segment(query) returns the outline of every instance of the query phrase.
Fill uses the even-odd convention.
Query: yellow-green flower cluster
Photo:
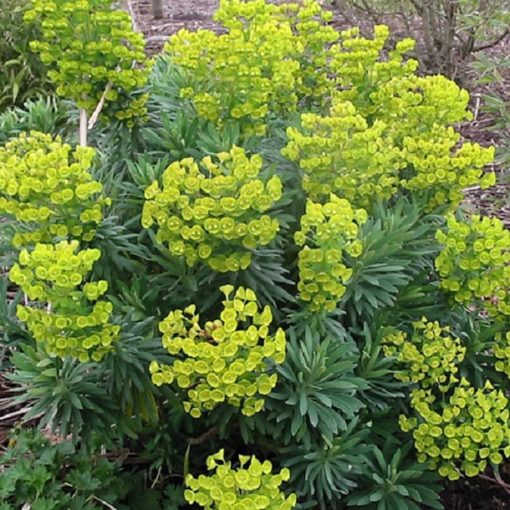
[[[324,205],[308,200],[305,213],[301,218],[301,229],[295,233],[294,238],[297,245],[302,247],[299,253],[298,267],[300,280],[298,284],[300,298],[308,304],[310,310],[318,312],[334,310],[346,290],[345,285],[352,275],[352,270],[343,263],[344,251],[352,257],[361,256],[362,244],[357,238],[360,225],[366,221],[367,217],[366,211],[362,209],[353,209],[348,201],[332,194],[329,201]]]
[[[48,244],[37,244],[32,251],[22,250],[19,255],[18,263],[14,264],[10,271],[10,279],[20,287],[30,300],[47,300],[51,303],[58,301],[63,295],[67,295],[83,282],[86,276],[91,270],[94,264],[100,257],[100,251],[96,249],[89,249],[76,252],[79,246],[78,241],[62,241],[54,245]],[[102,282],[100,295],[106,291],[106,282]]]
[[[41,40],[31,42],[31,49],[40,54],[41,60],[52,68],[47,74],[57,86],[57,95],[75,100],[79,107],[92,112],[104,94],[107,108],[119,97],[144,86],[147,81],[146,56],[144,50],[145,43],[142,34],[133,30],[130,16],[122,10],[112,10],[112,0],[31,0],[31,8],[24,14],[27,22],[40,21]],[[128,124],[133,125],[132,113],[145,113],[144,105],[134,104],[134,110],[117,111],[117,118],[128,119]],[[137,101],[146,102],[142,98]]]
[[[261,31],[260,25],[269,21],[291,26],[293,45],[293,52],[286,55],[288,59],[298,60],[300,68],[296,91],[298,98],[305,97],[310,99],[319,98],[329,93],[331,86],[327,68],[328,56],[327,48],[330,44],[338,39],[339,35],[331,26],[326,25],[332,18],[332,13],[321,8],[320,3],[315,0],[304,0],[298,3],[283,3],[279,5],[275,5],[262,0],[247,1],[239,0],[222,0],[219,9],[214,17],[229,30],[242,29]]]
[[[401,428],[405,431],[412,430],[419,462],[429,462],[432,468],[438,470],[439,474],[452,480],[458,479],[462,473],[470,477],[475,476],[484,471],[488,461],[499,464],[510,455],[510,435],[508,401],[502,390],[495,390],[490,382],[486,382],[483,388],[475,389],[464,378],[448,399],[442,398],[437,400],[430,390],[413,390],[411,404],[417,414],[416,418],[399,417]]]
[[[282,483],[290,480],[290,472],[286,467],[277,474],[273,474],[273,465],[268,461],[261,462],[254,456],[239,456],[239,468],[233,469],[231,463],[224,460],[224,449],[207,458],[207,469],[215,472],[209,476],[203,475],[196,477],[189,475],[185,479],[187,488],[184,494],[186,501],[191,504],[195,504],[207,510],[254,510],[258,509],[277,510],[290,510],[295,507],[297,499],[295,494],[288,496],[280,489]]]
[[[282,113],[295,110],[299,96],[305,92],[320,94],[324,93],[327,73],[319,68],[327,62],[323,50],[324,45],[336,39],[337,35],[333,29],[324,25],[327,14],[321,14],[320,5],[314,0],[306,0],[302,5],[294,4],[282,6],[273,5],[261,0],[242,2],[238,0],[223,0],[215,18],[227,28],[227,33],[219,35],[207,30],[192,32],[182,30],[171,38],[164,48],[172,61],[185,71],[187,83],[181,90],[181,98],[190,99],[198,115],[220,125],[229,120],[235,120],[246,134],[265,134],[265,120],[269,112]]]
[[[370,100],[373,106],[373,114],[375,118],[391,124],[392,133],[398,142],[402,142],[405,137],[427,134],[435,128],[444,127],[450,132],[449,126],[458,122],[471,119],[472,115],[467,108],[469,101],[469,95],[467,91],[460,88],[456,83],[441,75],[433,76],[417,76],[413,74],[393,79],[380,84],[370,95]],[[357,99],[350,99],[359,108]]]
[[[469,95],[452,81],[442,76],[419,77],[415,75],[418,64],[416,60],[405,58],[406,54],[414,48],[415,42],[408,38],[397,42],[394,48],[387,48],[389,30],[387,26],[379,25],[374,27],[374,39],[361,38],[359,28],[351,28],[340,33],[340,41],[330,48],[331,57],[329,65],[337,89],[335,93],[339,99],[353,103],[360,115],[370,121],[381,120],[389,124],[400,137],[430,129],[434,125],[452,124],[472,116],[467,110]],[[400,117],[406,121],[403,126],[399,121]]]
[[[494,173],[483,174],[483,167],[493,159],[495,150],[470,143],[460,143],[460,136],[451,126],[471,116],[467,110],[469,95],[452,81],[440,76],[415,76],[416,62],[403,57],[413,46],[412,40],[403,40],[391,51],[383,52],[388,35],[387,27],[377,26],[374,39],[360,38],[358,28],[342,32],[339,42],[330,47],[329,72],[336,87],[332,92],[332,105],[328,116],[306,113],[301,116],[301,128],[288,128],[288,145],[282,151],[285,156],[299,164],[304,173],[303,188],[316,200],[332,192],[348,199],[357,207],[366,207],[375,202],[374,198],[386,200],[398,192],[405,190],[427,198],[429,210],[445,206],[451,210],[455,209],[463,199],[463,188],[479,184],[483,188],[493,185],[495,181]]]
[[[478,144],[460,143],[460,135],[450,126],[472,116],[467,108],[469,99],[469,94],[452,81],[442,76],[433,76],[421,77],[413,75],[393,79],[387,83],[383,83],[369,96],[373,107],[372,119],[384,122],[388,126],[387,136],[401,151],[401,187],[415,193],[425,195],[429,202],[429,209],[448,204],[453,211],[463,199],[462,189],[479,183],[484,189],[494,184],[496,176],[492,173],[483,174],[483,167],[493,160],[494,154],[493,148],[482,148]]]
[[[308,101],[317,101],[321,104],[330,94],[332,87],[328,64],[330,59],[328,48],[339,38],[339,33],[329,25],[333,15],[331,11],[323,10],[319,2],[315,0],[303,0],[298,3],[283,3],[277,7],[279,19],[291,23],[295,42],[295,49],[299,49],[299,54],[295,57],[300,64],[300,74],[296,91],[299,100],[304,99]]]
[[[79,244],[77,240],[70,242],[62,241],[54,245],[48,244],[37,244],[32,251],[22,250],[19,256],[19,262],[12,267],[9,274],[10,280],[19,286],[29,299],[40,303],[40,307],[18,305],[17,317],[26,324],[35,341],[44,343],[48,352],[61,357],[70,356],[76,357],[81,361],[87,361],[91,358],[98,362],[111,348],[111,344],[118,337],[119,327],[109,323],[112,307],[110,302],[97,300],[107,291],[107,282],[103,280],[85,283],[85,278],[101,255],[98,249],[79,250]]]
[[[282,194],[282,183],[276,175],[265,181],[258,177],[262,166],[262,159],[258,154],[248,158],[243,149],[234,146],[229,153],[217,154],[217,163],[208,155],[199,164],[190,157],[173,163],[165,170],[162,179],[162,186],[156,181],[145,190],[145,201],[142,218],[143,228],[149,228],[155,223],[158,228],[156,237],[159,243],[167,244],[171,255],[185,258],[188,265],[193,267],[199,260],[219,272],[237,271],[248,267],[252,259],[251,251],[272,241],[279,230],[279,222],[267,213]]]
[[[361,38],[359,28],[352,28],[340,32],[340,41],[331,47],[329,67],[334,78],[335,85],[340,89],[339,96],[342,100],[352,101],[364,117],[377,112],[371,100],[371,93],[377,90],[383,83],[387,83],[393,79],[412,75],[416,71],[418,64],[416,60],[410,59],[405,60],[405,55],[414,48],[415,42],[408,38],[398,42],[394,48],[388,51],[385,59],[380,58],[389,38],[389,27],[377,24],[374,28],[374,39]]]
[[[494,356],[498,359],[495,363],[495,367],[497,371],[504,372],[510,379],[510,332],[506,332],[505,334],[499,333],[496,335],[494,347]]]
[[[0,212],[8,215],[17,220],[19,228],[12,241],[15,247],[31,246],[39,242],[50,242],[56,238],[75,238],[89,241],[94,237],[96,226],[103,220],[102,209],[110,200],[98,197],[103,185],[93,179],[90,173],[90,166],[95,153],[93,149],[80,147],[73,152],[69,145],[63,144],[61,140],[39,132],[32,132],[28,135],[23,133],[0,149]]]
[[[413,323],[413,332],[410,339],[404,331],[397,331],[387,334],[383,339],[383,349],[386,356],[395,356],[399,364],[405,367],[396,373],[395,377],[402,381],[407,382],[419,383],[421,388],[428,388],[436,384],[441,392],[446,392],[452,384],[459,380],[454,376],[458,371],[457,364],[464,359],[466,348],[462,346],[459,339],[450,335],[449,327],[441,327],[437,321],[431,322],[424,318]]]
[[[334,97],[330,115],[326,117],[310,113],[301,115],[302,128],[298,129],[291,127],[287,128],[288,144],[281,153],[293,161],[297,161],[304,173],[302,184],[303,188],[314,201],[333,193],[347,199],[356,207],[367,207],[374,203],[374,197],[388,199],[398,190],[399,178],[399,169],[403,168],[400,151],[385,134],[387,127],[385,123],[377,121],[371,125],[357,112],[353,104]]]
[[[456,301],[463,304],[468,304],[483,300],[485,308],[494,314],[510,315],[510,267],[508,263],[510,252],[510,233],[499,219],[473,215],[469,222],[459,221],[453,215],[448,217],[446,233],[440,230],[436,233],[436,238],[444,247],[436,259],[435,264],[441,278],[440,284],[442,288],[452,293]]]
[[[241,409],[243,414],[250,416],[260,411],[264,404],[264,395],[268,395],[276,385],[277,374],[267,374],[269,363],[282,364],[285,358],[286,346],[285,332],[279,328],[274,335],[270,335],[269,328],[273,319],[269,306],[259,309],[254,291],[241,287],[237,289],[232,300],[230,296],[234,290],[232,286],[225,286],[220,289],[225,295],[220,319],[208,322],[202,327],[199,322],[199,315],[195,313],[195,306],[191,305],[184,310],[174,310],[158,326],[163,334],[162,343],[169,353],[178,358],[170,365],[164,365],[154,361],[149,365],[154,385],[170,384],[175,380],[178,386],[187,390],[188,400],[184,401],[184,410],[198,419],[204,411],[209,411],[224,402]]]

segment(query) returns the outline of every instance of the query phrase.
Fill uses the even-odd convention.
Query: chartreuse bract
[[[267,305],[261,310],[253,290],[240,287],[234,292],[233,286],[225,286],[220,289],[224,295],[223,308],[218,319],[200,325],[195,305],[191,305],[184,310],[174,310],[158,326],[163,334],[163,346],[176,358],[172,365],[163,365],[153,362],[150,367],[153,382],[157,385],[174,382],[187,391],[187,398],[184,402],[184,409],[197,419],[205,411],[209,411],[224,402],[241,409],[243,414],[250,416],[260,411],[264,404],[263,396],[270,394],[277,381],[277,373],[270,374],[271,363],[282,364],[285,358],[286,339],[284,331],[280,328],[273,334],[269,333],[273,320],[271,309]]]
[[[204,508],[212,510],[224,510],[231,509],[242,510],[257,509],[280,510],[289,510],[295,507],[296,501],[295,493],[287,496],[279,487],[290,478],[290,471],[285,467],[278,473],[273,473],[273,465],[268,461],[261,462],[255,456],[239,455],[239,468],[232,468],[232,462],[225,461],[225,453],[223,449],[207,458],[207,469],[214,472],[209,476],[201,475],[196,478],[189,474],[185,480],[187,488],[184,496],[189,503],[195,503]]]
[[[184,258],[188,266],[192,266],[200,262],[219,272],[237,271],[248,268],[252,259],[252,250],[269,244],[275,237],[279,229],[279,220],[270,214],[270,210],[282,195],[282,182],[276,175],[264,180],[259,175],[263,162],[262,158],[256,154],[248,157],[242,148],[234,147],[229,152],[219,153],[214,161],[209,155],[197,162],[190,158],[174,162],[163,172],[161,184],[156,181],[146,188],[142,220],[142,225],[146,228],[157,225],[156,241],[167,246],[171,256]]]
[[[49,67],[48,76],[55,84],[57,95],[74,100],[79,108],[85,110],[90,116],[101,101],[105,101],[104,113],[122,121],[132,126],[144,116],[147,95],[132,96],[132,93],[140,89],[146,84],[148,75],[148,60],[144,51],[145,43],[143,35],[133,29],[132,21],[128,13],[119,9],[113,9],[113,0],[31,0],[31,6],[25,13],[25,22],[37,22],[41,28],[40,39],[31,42],[31,49],[38,53],[43,63]]]
[[[101,196],[102,184],[92,178],[90,168],[96,151],[89,148],[79,147],[73,152],[70,146],[43,133],[33,132],[28,135],[23,133],[0,149],[0,209],[13,223],[12,246],[19,250],[18,262],[12,266],[8,276],[25,294],[30,304],[18,305],[17,315],[27,326],[34,339],[43,344],[49,353],[63,357],[72,356],[86,362],[90,359],[98,361],[111,349],[111,345],[118,335],[120,329],[109,322],[113,304],[100,298],[109,287],[106,281],[89,281],[89,274],[102,253],[97,249],[80,249],[80,242],[92,241],[103,218],[103,207],[110,203],[108,199]]]

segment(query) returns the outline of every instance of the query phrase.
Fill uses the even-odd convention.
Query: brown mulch
[[[211,19],[219,4],[219,0],[163,0],[164,9],[163,16],[160,20],[155,20],[152,15],[151,0],[127,0],[136,21],[136,27],[146,35],[148,53],[153,54],[160,51],[169,36],[184,28],[191,30],[206,29],[218,31],[220,27]]]
[[[442,496],[442,500],[446,510],[510,510],[510,485],[506,485],[506,482],[500,482],[507,486],[503,489],[496,480],[490,481],[478,477],[473,479],[462,479],[457,482],[449,484]]]

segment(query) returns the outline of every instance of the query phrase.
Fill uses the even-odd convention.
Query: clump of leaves
[[[358,357],[352,352],[353,346],[346,343],[340,343],[330,339],[324,339],[307,328],[303,338],[298,338],[292,329],[289,333],[286,362],[277,368],[280,381],[267,404],[274,426],[275,431],[287,444],[293,440],[310,445],[313,439],[323,437],[330,441],[348,428],[348,422],[354,418],[363,406],[356,393],[367,388],[365,381],[352,375]]]
[[[71,509],[98,510],[104,508],[105,504],[114,504],[129,491],[128,486],[119,478],[119,464],[108,460],[101,456],[92,456],[88,453],[77,449],[71,442],[54,442],[34,429],[20,430],[11,438],[9,446],[1,458],[2,472],[0,479],[0,506],[2,510],[20,508],[29,501],[33,510],[67,510]]]
[[[25,421],[39,416],[39,425],[42,429],[47,426],[54,432],[62,437],[72,434],[77,442],[81,437],[86,443],[91,437],[100,435],[105,442],[118,432],[133,435],[127,424],[128,420],[119,413],[118,406],[108,395],[101,381],[101,375],[97,364],[82,363],[70,358],[61,359],[49,356],[42,348],[36,349],[26,344],[19,352],[14,353],[11,359],[15,369],[9,377],[17,386],[15,392],[19,393],[14,402],[27,406]]]
[[[28,502],[32,510],[100,510],[106,508],[114,508],[121,510],[138,507],[143,502],[145,508],[152,510],[160,509],[177,510],[183,502],[183,490],[169,484],[159,490],[148,488],[141,473],[128,471],[119,460],[111,460],[105,455],[90,452],[79,448],[73,443],[33,429],[19,429],[11,436],[8,447],[0,458],[3,473],[0,477],[0,510],[10,510],[26,507]]]
[[[366,458],[366,462],[363,466],[363,475],[365,479],[360,489],[356,490],[347,500],[348,506],[361,507],[367,510],[417,510],[424,508],[442,509],[443,505],[438,501],[438,493],[440,489],[437,475],[429,471],[425,465],[419,463],[409,456],[411,444],[395,450],[395,444],[391,441],[387,441],[383,449],[375,447]]]
[[[367,427],[363,429],[358,427],[358,420],[352,420],[342,434],[335,437],[331,443],[318,444],[311,447],[303,446],[292,446],[282,450],[283,460],[284,465],[290,468],[292,486],[296,488],[298,495],[308,502],[314,501],[320,506],[321,510],[332,508],[344,496],[357,487],[363,464],[366,462],[366,456],[370,449],[365,442],[370,431]]]
[[[23,24],[23,14],[31,2],[27,0],[3,0],[0,12],[0,31],[2,35],[0,42],[0,93],[0,112],[9,107],[22,105],[25,101],[39,94],[51,94],[52,87],[46,73],[46,67],[42,64],[37,56],[31,52],[29,42],[38,36],[38,27],[32,23]]]
[[[3,113],[0,113],[0,143],[2,145],[10,139],[17,136],[21,133],[34,131],[59,135],[66,133],[73,129],[68,106],[54,97],[37,97],[39,98],[30,99],[25,102],[22,107],[17,106],[6,109]]]

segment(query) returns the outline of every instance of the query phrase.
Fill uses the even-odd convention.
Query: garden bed
[[[0,492],[10,504],[26,507],[36,502],[65,510],[67,502],[87,508],[138,508],[146,498],[148,510],[208,507],[213,499],[220,509],[270,508],[291,510],[297,501],[312,509],[415,510],[419,507],[452,510],[510,510],[510,404],[507,389],[510,372],[510,275],[508,271],[510,211],[504,165],[493,163],[492,145],[501,146],[506,133],[496,128],[497,116],[485,112],[484,95],[495,90],[466,74],[473,91],[470,97],[449,79],[416,71],[415,56],[425,50],[404,39],[417,20],[403,25],[399,16],[383,19],[393,33],[352,12],[321,13],[296,5],[294,11],[267,5],[231,5],[222,12],[223,27],[211,20],[218,1],[167,0],[162,19],[153,21],[149,0],[124,0],[122,12],[82,0],[64,14],[41,0],[32,0],[39,7],[24,16],[39,38],[33,49],[53,72],[47,74],[62,100],[42,98],[0,115],[0,226],[0,334],[0,444],[4,448]],[[215,33],[179,34],[152,67],[143,48],[142,31],[149,55],[157,55],[168,37],[182,29],[210,28]],[[355,23],[363,32],[350,31],[334,33]],[[507,51],[508,40],[490,51]],[[88,38],[107,33],[107,42]],[[26,462],[41,467],[32,473]],[[86,19],[86,30],[74,31]]]

